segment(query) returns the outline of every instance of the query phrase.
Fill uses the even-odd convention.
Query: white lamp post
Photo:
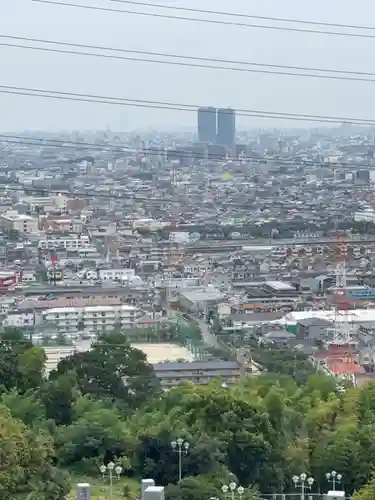
[[[113,480],[114,472],[116,475],[118,480],[119,479],[123,470],[121,466],[115,466],[115,463],[111,461],[106,466],[103,463],[99,468],[100,472],[102,475],[103,479],[106,477],[106,473],[108,473],[109,483],[109,500],[113,500]]]
[[[333,471],[326,473],[326,477],[327,481],[332,483],[332,487],[333,491],[336,491],[336,483],[340,483],[342,479],[342,475],[333,470]]]
[[[303,473],[298,476],[296,475],[295,474],[292,478],[294,484],[296,488],[300,488],[301,490],[301,500],[305,500],[305,495],[306,489],[311,489],[314,482],[314,478],[312,477],[308,477],[306,473]]]
[[[237,494],[241,500],[244,493],[244,488],[241,486],[237,486],[236,482],[232,482],[228,484],[230,485],[223,485],[221,489],[224,494],[228,494],[229,491],[229,495],[231,498],[231,500],[235,500]]]
[[[179,482],[181,482],[182,478],[182,455],[184,454],[186,455],[188,451],[189,447],[189,443],[182,438],[179,438],[174,441],[171,442],[171,446],[174,452],[178,454],[179,477],[178,483]]]

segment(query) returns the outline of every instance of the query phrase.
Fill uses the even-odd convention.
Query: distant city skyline
[[[197,132],[198,140],[202,142],[207,142],[212,144],[216,143],[217,135],[217,108],[210,106],[198,108],[197,113]]]
[[[197,133],[199,141],[226,146],[230,150],[234,151],[236,138],[236,113],[234,109],[228,108],[217,108],[210,106],[197,108],[198,122]]]

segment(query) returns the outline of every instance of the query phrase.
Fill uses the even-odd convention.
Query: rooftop
[[[20,214],[16,212],[11,211],[3,214],[2,215],[3,218],[6,219],[14,221],[20,220],[37,220],[32,217],[28,215],[24,214]]]
[[[106,306],[98,305],[97,306],[75,307],[67,307],[53,308],[46,311],[50,314],[78,313],[83,312],[109,312],[117,310],[128,311],[135,311],[138,309],[134,306],[126,305],[117,306],[119,305],[110,306]]]
[[[265,282],[266,285],[278,291],[283,291],[283,290],[287,291],[292,290],[294,291],[295,289],[293,286],[288,283],[283,282],[279,281],[269,281]]]
[[[239,363],[236,361],[219,361],[214,360],[212,361],[196,361],[189,363],[175,363],[171,362],[161,363],[154,363],[154,367],[155,371],[169,371],[202,370],[221,370],[219,369],[235,370],[239,368]]]
[[[201,287],[203,288],[198,288],[190,290],[185,290],[181,293],[185,298],[192,302],[218,301],[224,299],[225,295],[214,287],[206,287],[208,288]]]

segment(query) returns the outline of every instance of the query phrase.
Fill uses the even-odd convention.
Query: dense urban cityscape
[[[229,12],[224,0],[207,3],[172,1],[166,4],[127,0],[93,0],[78,4],[55,0],[25,0],[20,10],[7,0],[0,21],[0,32],[4,80],[0,86],[0,320],[0,500],[375,500],[375,120],[370,118],[372,103],[366,92],[375,74],[359,70],[356,62],[366,61],[375,28],[364,23],[372,9],[336,3],[299,6],[292,0],[279,5],[271,0]],[[127,97],[114,97],[117,85],[125,88]],[[250,48],[259,58],[240,59]],[[127,48],[116,46],[116,36],[127,41]],[[344,60],[346,70],[332,63]]]
[[[178,395],[184,391],[197,399],[214,392],[207,404],[218,404],[218,416],[225,414],[224,391],[229,391],[235,405],[239,386],[245,391],[271,391],[266,398],[276,398],[286,408],[277,416],[284,422],[291,390],[308,391],[304,398],[311,398],[311,384],[324,405],[339,405],[353,389],[370,404],[375,361],[374,335],[375,323],[375,214],[372,196],[375,170],[374,137],[369,131],[355,132],[350,125],[288,133],[258,131],[241,135],[241,144],[236,139],[235,110],[198,109],[197,138],[166,135],[157,137],[105,132],[39,136],[27,134],[1,136],[1,303],[4,356],[32,356],[34,363],[15,367],[26,380],[9,379],[4,402],[22,393],[25,410],[13,398],[9,406],[19,418],[34,421],[29,385],[35,377],[49,377],[45,391],[47,417],[68,426],[73,437],[89,414],[78,409],[73,389],[88,397],[118,398],[123,412],[124,377],[142,392],[141,400],[159,389]],[[270,480],[268,473],[237,472],[228,464],[228,481],[262,488],[262,495],[275,494],[293,486],[292,476]],[[95,460],[81,439],[92,440],[93,424],[102,427],[107,410],[91,399],[78,403],[94,405],[83,437],[71,438],[80,451],[60,451],[67,466],[81,460]],[[117,457],[118,436],[103,438],[106,444],[94,444],[96,460],[109,456],[123,464],[122,451]],[[347,489],[354,490],[359,480],[350,460],[344,467],[341,453],[327,467],[339,467]],[[106,351],[114,362],[112,376],[123,385],[109,389],[97,364]],[[124,352],[118,352],[118,343],[143,366],[148,382],[124,362]],[[151,469],[156,484],[172,484],[175,464],[171,464],[170,479]],[[187,427],[190,455],[202,444]],[[84,412],[75,423],[65,412]],[[172,496],[184,497],[184,493],[167,486]],[[27,352],[18,353],[21,340],[27,341]],[[74,371],[79,379],[74,383],[66,377]],[[181,473],[195,476],[187,464]],[[2,376],[10,377],[3,359]],[[148,443],[144,451],[146,457],[154,445]],[[164,444],[162,435],[151,438]],[[48,397],[65,399],[50,402]],[[197,484],[197,496],[203,497]],[[19,384],[26,383],[26,393]]]

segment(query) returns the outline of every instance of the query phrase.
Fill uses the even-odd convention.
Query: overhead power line
[[[149,17],[176,20],[180,20],[194,22],[232,26],[248,28],[266,29],[270,30],[316,34],[321,34],[333,36],[340,36],[362,38],[371,39],[375,39],[375,34],[348,32],[333,31],[303,28],[279,26],[273,25],[265,25],[209,18],[191,17],[165,14],[154,12],[146,12],[130,10],[79,4],[64,2],[56,0],[31,0],[34,2],[53,5],[97,11],[119,13]]]
[[[118,194],[118,195],[94,192],[92,193],[76,191],[59,190],[43,189],[44,188],[31,187],[20,185],[19,188],[23,189],[27,192],[45,195],[64,195],[70,197],[95,198],[100,199],[108,199],[112,201],[117,200],[124,200],[136,202],[156,202],[168,204],[178,204],[178,205],[191,196],[185,196],[178,199],[155,198],[151,197],[133,197],[128,194]],[[238,206],[234,203],[230,203],[229,206]],[[354,242],[358,243],[362,240],[354,240]],[[0,185],[0,188],[6,186]],[[302,244],[297,242],[294,244]],[[301,243],[306,244],[306,241]],[[367,239],[362,241],[368,241]],[[290,246],[293,246],[292,242]],[[202,242],[203,246],[204,242]]]
[[[0,34],[0,39],[4,39],[51,45],[54,47],[35,46],[6,42],[0,42],[0,46],[10,47],[37,51],[48,52],[109,59],[144,62],[150,63],[218,70],[282,75],[322,79],[328,79],[350,81],[375,82],[375,73],[359,71],[321,68],[298,66],[269,64],[247,61],[241,61],[195,56],[178,55],[173,53],[155,52],[92,45],[25,37]],[[70,49],[68,47],[113,52],[116,54],[110,54],[94,52],[84,52]],[[157,57],[158,59],[154,59],[135,57],[135,55],[142,55],[146,56]],[[219,63],[222,65],[202,64],[190,61],[198,61],[206,63]],[[118,53],[134,54],[129,56],[118,55]],[[223,65],[235,64],[240,66],[223,66]],[[55,46],[64,47],[64,49],[55,48]],[[168,60],[160,59],[160,57],[172,59]],[[307,72],[309,73],[301,73],[301,71]],[[277,69],[284,70],[279,72]]]
[[[65,195],[71,197],[94,198],[116,200],[124,200],[136,202],[140,202],[144,201],[149,202],[157,202],[169,204],[181,204],[184,199],[191,198],[191,195],[180,196],[180,199],[157,198],[153,197],[145,197],[137,196],[135,197],[129,194],[120,194],[116,195],[108,193],[88,192],[61,190],[54,190],[20,185],[18,187],[26,192],[31,192],[46,195]],[[239,206],[235,203],[229,203],[230,206]],[[8,186],[0,184],[0,188]]]
[[[84,149],[91,151],[136,154],[134,153],[144,154],[147,156],[160,156],[169,152],[174,151],[174,148],[163,148],[158,150],[157,147],[151,148],[142,148],[141,150],[127,146],[123,144],[100,144],[89,142],[47,138],[45,137],[37,137],[22,135],[0,134],[0,143],[19,145],[55,147],[63,149],[73,149],[77,151]],[[262,158],[246,158],[246,163],[253,166],[263,164],[275,164],[279,166],[290,166],[304,164],[303,160],[299,160],[294,164],[287,160],[277,158],[269,160]],[[351,162],[327,163],[323,164],[317,161],[312,161],[306,160],[305,164],[318,167],[325,166],[329,168],[352,167],[360,167],[367,168],[371,165],[367,163]],[[188,144],[185,150],[178,150],[178,157],[181,158],[191,159],[194,152],[188,151]],[[209,153],[208,160],[214,160],[225,161],[222,154]],[[363,185],[358,187],[363,190]],[[201,154],[196,151],[196,155]]]
[[[94,193],[81,192],[77,191],[55,190],[39,188],[30,187],[21,185],[20,188],[25,190],[26,192],[30,192],[42,194],[47,195],[65,195],[71,197],[96,198],[115,200],[121,200],[121,199],[135,202],[150,201],[156,201],[162,203],[175,203],[180,204],[181,200],[158,198],[146,197],[132,197],[131,195],[127,194],[118,195],[93,192]]]
[[[158,109],[179,111],[196,112],[200,106],[196,104],[186,104],[161,101],[142,100],[127,98],[106,96],[90,94],[69,92],[13,86],[0,85],[0,93],[23,96],[36,97],[59,100],[69,100],[73,101],[95,103],[127,106],[132,107]],[[236,115],[250,117],[280,119],[296,121],[304,121],[335,124],[345,122],[349,122],[353,124],[375,126],[375,120],[356,118],[325,116],[267,111],[253,110],[240,108],[236,110]]]
[[[138,152],[140,151],[122,144],[103,144],[66,140],[56,139],[41,137],[36,137],[20,135],[0,134],[0,144],[6,144],[21,145],[43,147],[55,147],[63,149],[72,149],[76,151],[85,150],[103,152],[111,152],[115,153],[118,152],[129,153],[129,154]],[[156,154],[161,154],[156,149],[152,150],[150,148],[150,152],[152,151]]]
[[[125,4],[171,10],[187,12],[200,13],[215,15],[225,16],[254,19],[268,21],[288,23],[312,25],[317,26],[322,26],[338,28],[371,30],[375,30],[375,26],[368,26],[352,24],[344,24],[316,21],[287,18],[272,17],[268,16],[252,15],[244,13],[209,10],[171,5],[158,4],[147,2],[141,2],[133,0],[110,0],[113,2],[123,3]]]
[[[141,151],[132,150],[123,145],[108,144],[102,145],[86,142],[67,141],[58,139],[49,139],[44,137],[20,136],[5,134],[7,135],[0,135],[0,143],[17,145],[22,144],[30,146],[44,146],[73,149],[77,150],[86,149],[90,151],[97,150],[104,152],[111,152],[110,148],[113,148],[113,152],[120,153],[143,153],[149,156],[159,156],[169,151],[158,151],[154,149],[144,149]],[[92,193],[79,191],[55,190],[26,186],[19,183],[19,188],[32,192],[43,194],[63,194],[74,197],[117,199],[124,199],[136,202],[141,201],[155,202],[171,204],[180,204],[181,200],[161,198],[141,197],[132,197],[128,194],[124,195],[118,195],[93,192]],[[345,166],[360,168],[359,167],[369,168],[368,163],[358,163],[342,162],[338,165],[329,164],[325,166],[337,168]],[[285,165],[290,167],[294,166],[289,162],[281,159],[275,159],[270,162],[280,166]],[[250,158],[245,160],[248,165],[258,165],[265,161],[264,159],[252,159]],[[187,151],[180,151],[178,157],[192,159],[192,154]],[[224,161],[222,156],[210,154],[207,160],[215,160]],[[320,167],[323,165],[319,162],[309,162],[309,166],[315,166]],[[13,185],[12,180],[8,184]],[[363,189],[362,185],[357,188]]]

